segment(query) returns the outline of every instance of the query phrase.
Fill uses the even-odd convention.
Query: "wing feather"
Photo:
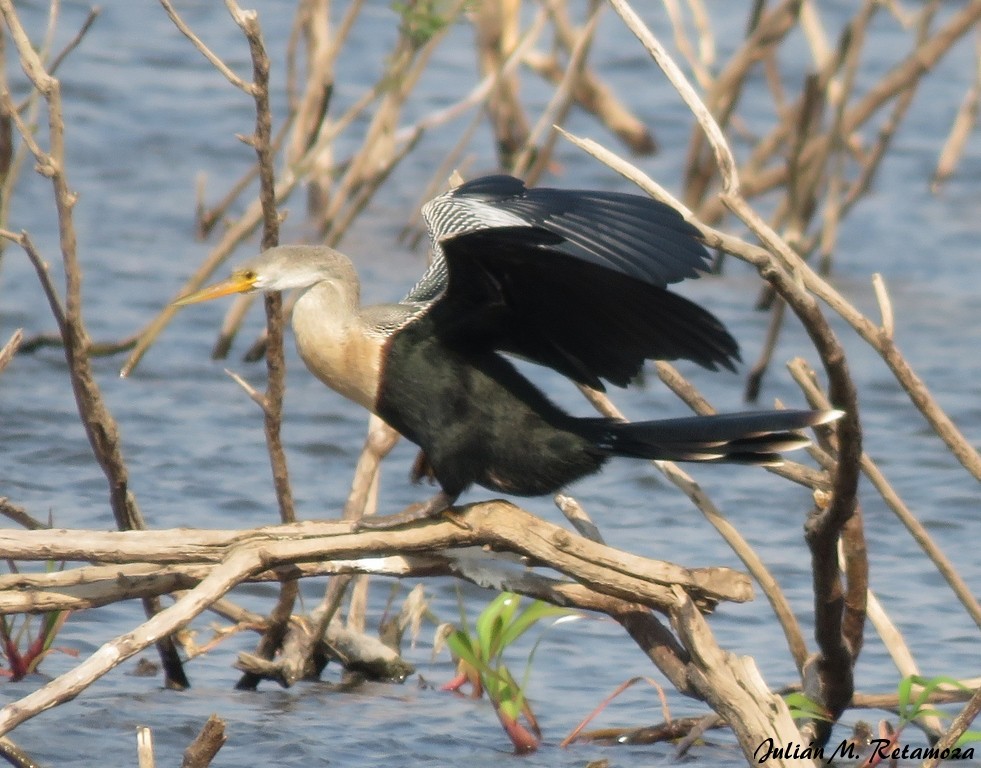
[[[448,277],[447,289],[428,311],[438,331],[448,343],[473,350],[490,349],[513,353],[548,366],[577,381],[602,389],[602,379],[624,387],[639,371],[645,359],[689,359],[713,370],[719,366],[731,369],[738,358],[738,345],[718,319],[697,305],[649,280],[638,279],[629,259],[603,260],[568,248],[568,241],[556,231],[522,225],[478,230],[442,241]]]
[[[642,195],[594,190],[569,190],[545,187],[527,188],[521,180],[504,174],[474,178],[424,205],[423,213],[433,244],[433,261],[425,274],[405,299],[412,301],[431,301],[445,289],[447,277],[443,241],[450,237],[482,229],[506,226],[536,227],[558,235],[563,240],[554,246],[578,259],[604,266],[662,288],[683,279],[695,277],[707,268],[709,255],[697,237],[699,232],[671,207]]]

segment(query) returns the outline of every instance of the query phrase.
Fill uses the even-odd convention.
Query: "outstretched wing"
[[[602,389],[601,378],[623,387],[638,373],[645,359],[688,359],[713,370],[720,366],[731,369],[738,358],[738,345],[719,320],[696,304],[663,288],[653,276],[643,279],[636,277],[646,269],[639,257],[611,259],[601,257],[592,250],[585,252],[558,233],[539,227],[520,225],[478,230],[441,241],[448,275],[447,288],[427,313],[436,330],[448,344],[468,350],[492,349],[515,354],[550,367],[579,382]]]
[[[449,237],[488,228],[514,226],[537,227],[562,237],[564,251],[580,259],[613,269],[659,287],[695,276],[707,267],[708,253],[696,237],[698,232],[671,207],[644,196],[616,192],[546,188],[526,188],[522,180],[506,175],[494,175],[475,179],[433,199],[422,208],[433,244],[433,259],[428,270],[405,299],[409,301],[429,301],[439,295],[446,286],[447,272],[442,242]]]

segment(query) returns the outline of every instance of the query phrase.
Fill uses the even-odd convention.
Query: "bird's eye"
[[[244,279],[250,282],[256,280],[257,274],[254,270],[250,269],[245,269],[247,270],[243,270],[241,274]]]

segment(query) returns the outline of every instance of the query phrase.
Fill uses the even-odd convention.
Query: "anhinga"
[[[625,387],[648,359],[688,359],[712,370],[738,361],[738,344],[715,317],[692,302],[666,290],[667,285],[698,274],[709,258],[696,229],[672,208],[646,197],[621,193],[525,187],[519,179],[501,175],[478,178],[432,200],[422,209],[433,241],[434,258],[424,277],[400,303],[360,306],[359,279],[349,258],[325,246],[288,245],[271,248],[238,269],[225,281],[180,299],[182,305],[238,292],[301,289],[291,317],[298,350],[308,369],[332,389],[375,413],[423,450],[426,467],[442,488],[436,496],[393,517],[400,522],[440,513],[473,483],[499,492],[525,496],[553,493],[577,479],[598,471],[611,456],[706,462],[779,463],[779,452],[808,444],[796,430],[832,421],[840,412],[776,410],[638,422],[571,416],[555,405],[505,358],[506,353],[550,367],[576,382],[602,389],[602,380]]]

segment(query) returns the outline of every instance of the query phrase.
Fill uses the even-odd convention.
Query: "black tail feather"
[[[781,452],[807,446],[810,440],[798,430],[831,422],[843,414],[839,411],[757,411],[641,422],[606,422],[602,437],[597,440],[597,447],[613,455],[645,459],[702,462],[721,462],[766,465],[779,465],[782,461]]]

